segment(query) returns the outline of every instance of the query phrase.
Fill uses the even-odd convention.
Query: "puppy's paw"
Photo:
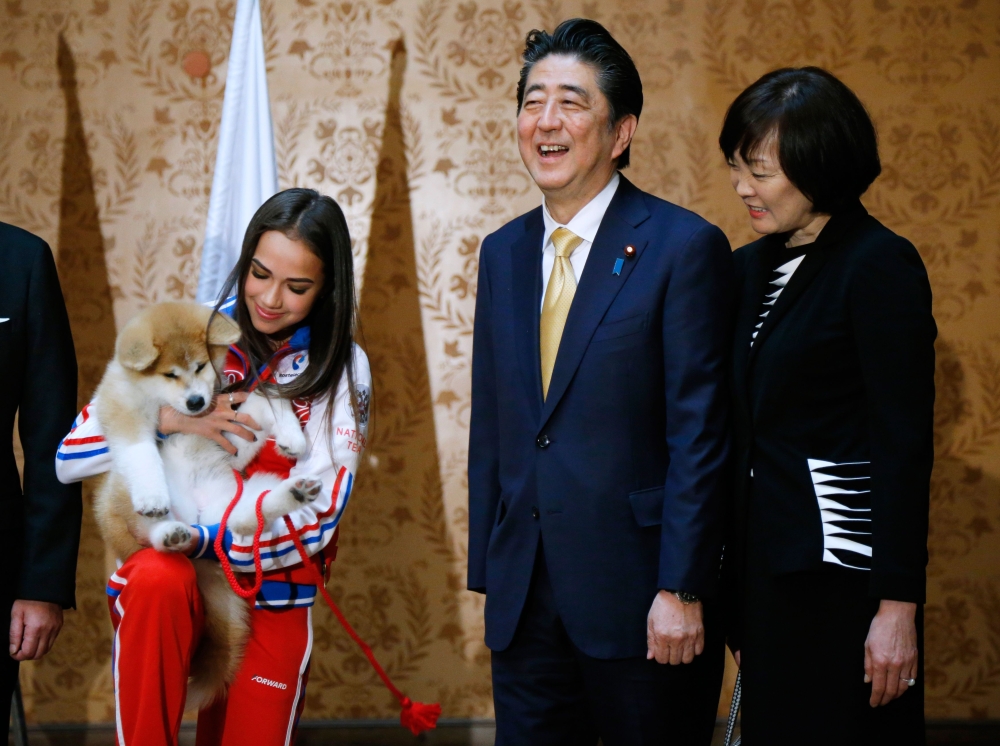
[[[322,489],[322,482],[320,478],[312,476],[286,479],[265,498],[262,507],[266,523],[287,515],[306,504],[313,502],[319,495]],[[250,520],[252,515],[248,507],[245,511],[246,515],[237,516],[240,507],[244,505],[242,501],[231,517],[230,527],[241,533],[252,533],[252,527],[249,532],[237,527],[241,525],[256,526],[256,519]]]
[[[292,459],[296,459],[303,455],[307,449],[307,443],[304,435],[300,430],[296,429],[295,431],[287,433],[275,433],[275,444],[278,451],[283,455]]]
[[[148,493],[134,494],[132,500],[135,511],[141,515],[151,518],[161,518],[166,516],[170,509],[170,501],[169,496],[165,494]]]
[[[180,551],[190,543],[192,536],[189,527],[183,524],[178,524],[169,534],[164,537],[163,542],[164,547],[170,551]]]
[[[191,541],[192,535],[189,526],[179,521],[166,521],[156,524],[150,531],[150,543],[157,551],[170,552],[183,551]]]
[[[318,497],[322,489],[322,480],[318,477],[312,476],[296,479],[290,487],[290,493],[299,503],[311,503]]]

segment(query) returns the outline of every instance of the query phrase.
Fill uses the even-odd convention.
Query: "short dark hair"
[[[524,63],[521,69],[517,90],[517,111],[521,110],[528,76],[535,63],[550,55],[571,55],[596,69],[598,86],[608,102],[610,111],[609,127],[612,128],[628,115],[640,116],[643,104],[643,97],[641,79],[633,61],[627,52],[600,23],[587,19],[574,18],[560,23],[552,34],[536,29],[527,34],[522,58]],[[630,144],[617,160],[617,168],[623,169],[628,167],[630,159]]]
[[[739,94],[728,109],[719,139],[719,145],[728,160],[732,160],[737,150],[744,161],[749,161],[775,135],[779,162],[786,176],[812,203],[814,212],[831,213],[857,200],[881,172],[876,130],[868,113],[856,94],[832,74],[818,67],[779,69],[766,74]]]

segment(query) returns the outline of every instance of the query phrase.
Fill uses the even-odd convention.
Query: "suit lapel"
[[[761,310],[761,298],[764,297],[771,273],[770,268],[773,263],[774,245],[767,241],[763,241],[757,254],[747,261],[744,280],[741,305],[734,335],[735,345],[733,361],[736,385],[739,397],[748,407],[747,374],[751,349],[750,341]]]
[[[592,246],[576,291],[560,343],[547,398],[543,404],[539,427],[543,427],[565,392],[579,365],[594,333],[612,302],[638,264],[647,242],[636,229],[650,215],[642,200],[641,192],[622,176],[620,184],[606,212]],[[624,246],[630,243],[636,248],[635,257],[625,260]],[[620,274],[613,274],[614,261],[620,258],[624,259]],[[536,300],[536,311],[541,302]]]
[[[860,202],[834,215],[826,225],[813,245],[802,247],[806,254],[802,262],[795,271],[768,314],[749,353],[747,370],[753,365],[759,351],[772,331],[820,272],[835,249],[853,230],[867,214]],[[773,253],[768,259],[765,270],[773,265]],[[763,291],[757,296],[759,304],[764,295]],[[773,273],[767,270],[768,280]]]
[[[829,254],[825,247],[824,246],[806,247],[806,255],[782,291],[765,319],[749,353],[747,368],[752,367],[761,348],[765,343],[772,330],[780,321],[817,275],[825,264]],[[763,293],[758,297],[758,313],[760,306],[760,299],[764,297]],[[768,270],[767,275],[773,275],[773,271]]]
[[[523,373],[521,379],[526,383],[526,393],[535,413],[540,412],[542,404],[539,331],[542,279],[541,255],[544,230],[541,207],[529,213],[525,223],[525,231],[511,249],[512,300],[517,354]]]

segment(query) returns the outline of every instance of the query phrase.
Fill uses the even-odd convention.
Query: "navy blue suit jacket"
[[[561,618],[574,645],[593,658],[613,658],[646,655],[646,617],[658,589],[683,590],[707,597],[715,592],[719,572],[729,451],[727,373],[734,291],[731,251],[723,232],[695,214],[643,192],[623,178],[595,238],[567,320],[546,400],[542,397],[539,349],[543,220],[541,207],[512,221],[485,239],[481,249],[474,337],[469,476],[469,589],[486,593],[486,644],[499,651],[510,645],[527,595],[540,536]],[[635,246],[634,258],[625,258],[624,246]],[[625,260],[619,275],[612,272],[618,258]]]

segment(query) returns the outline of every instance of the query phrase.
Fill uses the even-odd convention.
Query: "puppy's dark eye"
[[[169,372],[162,374],[169,379],[176,379],[178,378],[177,374],[176,374],[172,372]]]
[[[202,372],[202,370],[206,367],[207,363],[202,362],[204,363],[199,364],[196,369],[196,374]]]

